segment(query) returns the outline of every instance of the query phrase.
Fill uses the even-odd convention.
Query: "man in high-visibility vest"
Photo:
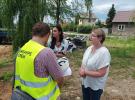
[[[37,100],[56,100],[60,99],[60,91],[59,87],[62,85],[63,81],[63,75],[58,64],[57,65],[56,57],[52,50],[44,46],[47,42],[50,34],[50,27],[46,24],[42,22],[39,22],[35,24],[32,29],[32,39],[27,42],[18,52],[16,59],[15,68],[15,80],[14,89],[17,88],[18,88],[28,94],[32,97]]]

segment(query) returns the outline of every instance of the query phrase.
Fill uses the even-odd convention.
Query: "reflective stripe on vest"
[[[59,87],[57,86],[56,86],[51,93],[47,96],[42,97],[37,99],[38,100],[49,100],[50,98]]]
[[[48,80],[47,82],[39,82],[41,83],[37,82],[29,82],[24,80],[19,77],[19,75],[16,75],[15,78],[15,80],[19,80],[21,83],[22,84],[29,87],[40,88],[45,86],[49,84],[48,83],[52,81],[52,79],[49,75]]]
[[[31,87],[37,88],[45,86],[50,82],[51,79],[52,81],[51,76],[48,81],[44,83],[40,83],[30,82],[27,81],[27,82],[21,79],[20,78],[20,77],[16,75],[15,78],[16,80],[20,80],[20,82],[24,85]],[[44,96],[40,98],[37,98],[37,100],[49,100],[49,99],[55,92],[59,87],[56,85],[54,89],[52,90],[50,94],[47,95],[49,96]]]

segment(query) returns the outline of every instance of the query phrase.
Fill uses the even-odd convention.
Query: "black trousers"
[[[83,96],[83,100],[100,100],[101,95],[103,92],[103,90],[101,89],[97,90],[93,90],[89,87],[85,88],[82,84],[82,90]]]

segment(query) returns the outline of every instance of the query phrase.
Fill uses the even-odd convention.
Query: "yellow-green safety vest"
[[[57,100],[57,99],[60,94],[60,90],[56,82],[57,81],[54,81],[50,75],[46,78],[42,78],[35,76],[34,71],[34,61],[36,57],[42,49],[46,48],[45,47],[36,42],[32,40],[30,40],[20,49],[17,55],[16,62],[15,80],[15,89],[17,86],[21,87],[21,90],[24,91],[29,94],[34,98],[38,100]]]

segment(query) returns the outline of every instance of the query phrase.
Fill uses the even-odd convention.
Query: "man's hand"
[[[64,57],[66,55],[64,53],[60,52],[55,52],[56,56],[59,58],[60,57]]]
[[[56,81],[60,89],[62,86],[64,81],[64,77],[59,77],[61,78],[56,79]]]

